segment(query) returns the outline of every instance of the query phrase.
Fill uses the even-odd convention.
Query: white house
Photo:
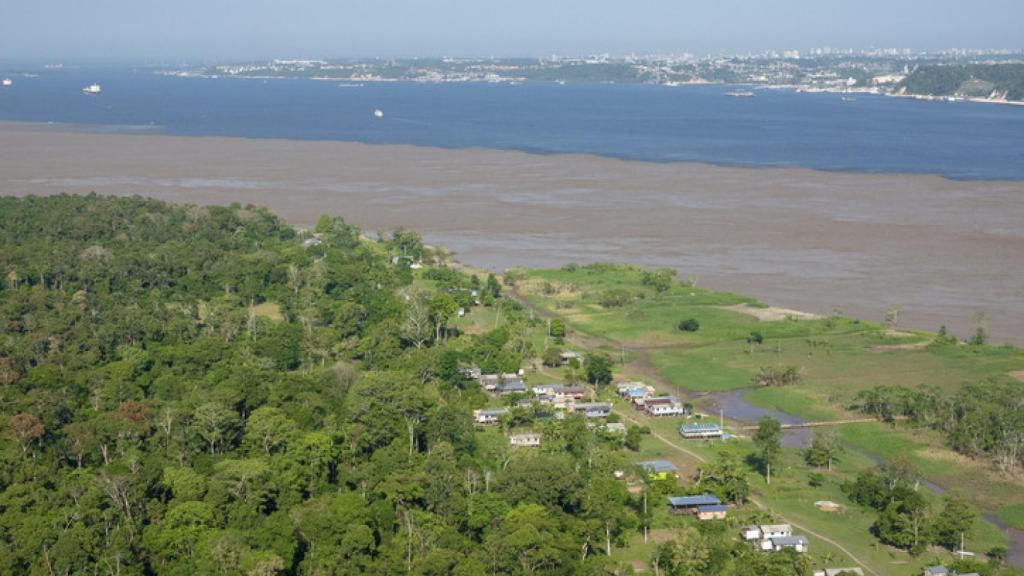
[[[473,411],[474,420],[477,424],[486,425],[498,423],[501,417],[508,414],[509,410],[505,408],[498,408],[496,409],[479,409]]]
[[[783,536],[766,540],[771,543],[770,551],[778,552],[787,549],[792,549],[799,553],[805,553],[808,549],[808,542],[805,536]]]
[[[848,574],[852,574],[860,576],[865,576],[861,568],[853,567],[849,568],[828,568],[816,570],[813,572],[813,576],[837,576],[841,574],[845,575]]]
[[[524,433],[514,434],[509,436],[509,441],[512,446],[531,447],[539,447],[541,444],[541,433],[528,432]]]

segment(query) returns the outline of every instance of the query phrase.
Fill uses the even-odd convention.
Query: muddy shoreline
[[[935,330],[945,324],[954,335],[966,338],[980,312],[994,341],[1024,344],[1024,182],[954,181],[935,176],[833,173],[791,168],[736,168],[684,163],[648,163],[578,155],[536,155],[509,151],[436,149],[407,146],[98,132],[63,126],[0,123],[0,195],[84,193],[149,196],[165,200],[200,204],[251,203],[267,206],[295,225],[310,226],[321,213],[337,214],[367,230],[416,229],[428,242],[455,250],[460,259],[480,267],[557,266],[569,262],[610,261],[677,268],[682,277],[694,277],[705,287],[753,295],[773,305],[826,314],[837,312],[878,322],[893,305],[901,307],[901,327]]]

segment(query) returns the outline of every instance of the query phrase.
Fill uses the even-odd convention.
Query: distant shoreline
[[[893,306],[901,307],[902,326],[934,331],[944,324],[954,336],[969,336],[976,313],[984,312],[993,341],[1024,344],[1024,293],[1020,292],[1020,271],[1024,266],[1024,181],[955,181],[939,175],[873,174],[822,171],[798,167],[742,168],[693,163],[660,163],[575,154],[544,155],[487,149],[452,149],[324,141],[175,136],[147,133],[112,133],[65,125],[0,123],[0,195],[79,193],[149,196],[169,201],[202,204],[254,203],[267,206],[296,226],[310,226],[322,213],[340,215],[367,231],[387,231],[402,227],[419,231],[429,243],[455,250],[460,260],[486,268],[550,267],[572,262],[614,261],[652,267],[670,266],[708,288],[750,294],[770,304],[820,314],[841,313],[877,321]]]
[[[820,93],[857,95],[861,94],[947,103],[964,103],[1000,104],[1015,106],[1024,106],[1024,101],[973,97],[946,96],[887,92],[872,88],[851,88],[847,89],[820,87],[805,85],[780,84],[730,83],[702,80],[690,80],[659,83],[635,82],[627,82],[623,84],[658,86],[669,88],[692,86],[707,86],[740,87],[768,90],[789,90],[799,93],[816,94]],[[236,75],[166,73],[162,75],[185,78],[263,80],[308,80],[322,82],[357,83],[361,84],[406,82],[424,84],[507,84],[530,83],[555,84],[593,84],[597,82],[577,82],[569,80],[532,80],[520,78],[504,78],[497,80],[431,79],[408,79],[369,77],[279,76],[267,75]],[[619,83],[614,81],[607,81],[612,84]]]

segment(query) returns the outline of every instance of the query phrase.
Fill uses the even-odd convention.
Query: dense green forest
[[[987,97],[994,93],[1005,94],[1005,98],[1011,100],[1024,100],[1024,64],[980,64],[948,65],[943,64],[921,66],[908,75],[900,84],[900,88],[911,94],[943,96],[968,96]]]
[[[141,198],[90,197],[0,198],[0,322],[4,323],[0,348],[0,574],[245,574],[611,574],[628,572],[608,555],[649,521],[648,504],[680,490],[674,483],[647,482],[642,492],[631,492],[611,473],[636,463],[623,442],[589,429],[579,415],[543,422],[544,448],[514,451],[499,431],[475,431],[471,412],[489,401],[463,370],[473,364],[487,371],[515,371],[534,351],[522,330],[539,322],[504,297],[498,280],[429,264],[435,258],[414,233],[402,232],[372,241],[339,218],[322,217],[313,231],[299,233],[262,208],[175,206]],[[658,543],[651,559],[663,574],[809,575],[809,559],[792,553],[762,554],[735,539],[735,523],[751,517],[706,524],[680,518],[676,537]],[[746,498],[746,467],[726,458],[707,465],[701,487],[739,504]],[[449,325],[458,308],[478,304],[503,317],[501,326],[478,334],[463,334]],[[527,425],[539,415],[519,410],[512,417]],[[413,273],[409,262],[427,262],[427,270]]]

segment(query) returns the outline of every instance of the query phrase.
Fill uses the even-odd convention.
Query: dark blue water
[[[1024,179],[1024,107],[988,104],[929,102],[861,95],[849,103],[836,94],[802,94],[781,90],[759,90],[754,98],[727,98],[725,86],[662,87],[649,85],[466,84],[368,83],[361,87],[341,87],[336,81],[213,79],[165,77],[147,71],[71,70],[45,73],[35,78],[11,74],[15,86],[0,90],[0,120],[68,123],[116,127],[141,126],[171,134],[356,141],[461,148],[472,147],[520,150],[539,153],[586,153],[659,162],[690,161],[753,166],[794,166],[841,171],[931,173],[959,179]],[[94,81],[103,85],[103,94],[93,97],[81,95],[80,88]],[[380,108],[386,116],[374,120],[372,110]]]

